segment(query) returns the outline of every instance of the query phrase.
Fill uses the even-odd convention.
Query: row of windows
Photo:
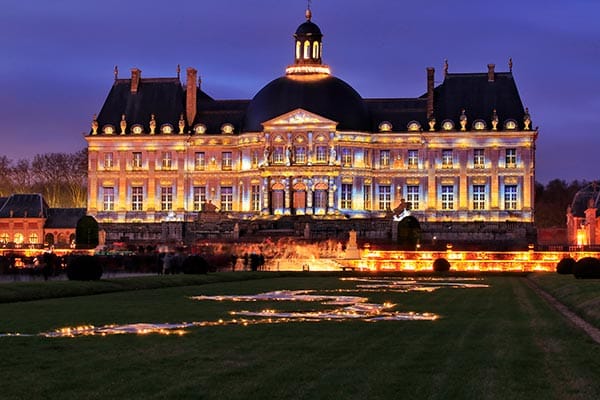
[[[280,146],[273,149],[270,161],[274,164],[284,164],[288,162],[296,164],[306,164],[308,160],[307,148],[302,146],[287,148]],[[315,163],[326,163],[330,157],[335,158],[335,151],[329,152],[327,146],[315,146]],[[441,162],[442,168],[454,168],[454,151],[450,149],[442,149]],[[484,168],[486,162],[484,149],[473,149],[473,168]],[[505,149],[505,168],[516,168],[517,164],[516,148]],[[207,163],[205,152],[194,152],[194,170],[205,170]],[[341,148],[340,162],[344,166],[353,166],[353,151],[349,148]],[[406,164],[408,168],[418,168],[419,160],[419,150],[408,150]],[[391,155],[390,150],[379,150],[379,164],[381,168],[391,167]],[[232,152],[221,152],[221,170],[231,170],[233,165]],[[173,168],[173,159],[171,151],[162,152],[161,169],[168,170]],[[143,167],[142,152],[132,152],[132,167],[139,170]],[[106,152],[104,156],[104,169],[111,169],[115,167],[113,152]],[[252,166],[256,168],[259,164],[259,154],[256,150],[252,155]],[[365,165],[370,166],[370,155],[368,149],[365,154]],[[217,161],[213,156],[211,163],[216,165]]]
[[[472,185],[472,210],[486,210],[486,185]],[[455,210],[455,187],[451,185],[441,185],[441,210]],[[517,185],[504,185],[504,210],[517,210]],[[406,200],[411,210],[418,210],[420,206],[420,185],[406,185]],[[378,190],[378,210],[387,210],[391,209],[391,185],[379,185]],[[205,186],[197,186],[192,189],[192,206],[194,211],[200,211],[207,200]],[[341,191],[340,208],[345,209],[353,209],[353,184],[341,184]],[[160,187],[160,210],[169,211],[173,209],[173,187]],[[221,211],[231,211],[233,203],[233,187],[225,186],[220,189]],[[143,187],[132,187],[131,194],[131,211],[142,211],[144,198]],[[103,211],[114,211],[115,201],[115,191],[113,187],[103,187]],[[261,211],[260,196],[260,185],[252,185],[250,195],[252,211]],[[365,209],[371,209],[371,185],[363,185],[363,204]],[[315,191],[316,198],[321,198],[326,205],[326,191]],[[283,197],[283,190],[274,191],[273,199],[278,198],[280,192]]]
[[[13,242],[17,244],[20,244],[24,243],[25,238],[23,234],[18,232],[13,234]],[[39,243],[39,237],[37,233],[29,233],[28,243],[35,244]],[[8,233],[4,232],[0,234],[0,243],[8,243],[10,240],[10,236]]]

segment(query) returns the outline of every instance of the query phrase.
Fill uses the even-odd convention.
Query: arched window
[[[38,234],[36,233],[30,233],[29,238],[29,243],[32,244],[37,244],[38,242]]]
[[[304,54],[303,58],[305,59],[309,59],[310,57],[310,43],[308,40],[304,42]]]
[[[302,42],[298,41],[296,43],[296,59],[300,59],[301,57],[301,43]]]
[[[54,245],[55,241],[54,240],[54,235],[51,233],[47,233],[45,236],[45,243],[49,245],[50,246]]]
[[[313,41],[313,46],[312,55],[313,59],[315,59],[319,58],[319,43],[320,42],[316,41],[314,43]]]
[[[22,244],[24,241],[24,235],[21,233],[15,233],[14,236],[14,242],[17,244]]]

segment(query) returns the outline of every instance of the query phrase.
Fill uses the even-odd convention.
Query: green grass
[[[584,319],[598,328],[600,328],[600,279],[575,279],[573,275],[560,275],[555,273],[537,274],[532,274],[531,278],[546,291],[552,295]]]
[[[393,301],[400,311],[436,312],[443,317],[436,321],[378,322],[330,322],[194,328],[185,336],[133,335],[52,339],[39,337],[0,337],[0,367],[4,373],[1,398],[99,399],[116,398],[160,399],[169,398],[188,399],[504,399],[583,399],[600,398],[600,347],[570,325],[524,284],[521,277],[487,277],[490,288],[474,289],[442,289],[433,293],[370,293],[370,301]],[[188,300],[188,296],[202,294],[249,294],[278,289],[294,289],[351,287],[354,283],[312,274],[308,278],[302,275],[182,286],[0,304],[0,331],[35,333],[67,325],[148,322],[172,322],[225,319],[229,310],[270,308],[306,310],[325,306],[302,303],[237,303]]]

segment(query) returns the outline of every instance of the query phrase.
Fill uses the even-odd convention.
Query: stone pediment
[[[264,129],[273,128],[280,128],[284,127],[291,128],[296,128],[303,127],[307,125],[317,125],[322,127],[329,126],[335,129],[338,123],[317,114],[312,113],[301,108],[299,108],[279,116],[263,123]]]

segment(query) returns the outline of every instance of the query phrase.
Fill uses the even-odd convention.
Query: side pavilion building
[[[117,77],[87,137],[89,155],[88,212],[100,222],[108,240],[194,240],[215,229],[227,236],[259,235],[264,228],[281,228],[275,221],[296,221],[285,226],[303,237],[316,238],[335,224],[340,231],[357,230],[360,238],[395,239],[401,232],[402,221],[420,232],[422,241],[480,242],[504,240],[520,244],[532,242],[535,160],[535,144],[538,132],[520,98],[510,64],[508,72],[497,72],[493,63],[482,73],[450,73],[446,63],[441,84],[434,85],[435,69],[427,68],[424,95],[410,98],[364,98],[347,83],[333,76],[323,60],[322,33],[307,9],[306,19],[295,31],[293,43],[294,63],[285,69],[285,74],[264,86],[252,99],[217,100],[202,90],[196,69],[187,68],[185,84],[179,76],[170,78],[143,78],[139,69],[133,67],[130,79]],[[215,226],[202,226],[201,210],[216,210],[220,217]]]

